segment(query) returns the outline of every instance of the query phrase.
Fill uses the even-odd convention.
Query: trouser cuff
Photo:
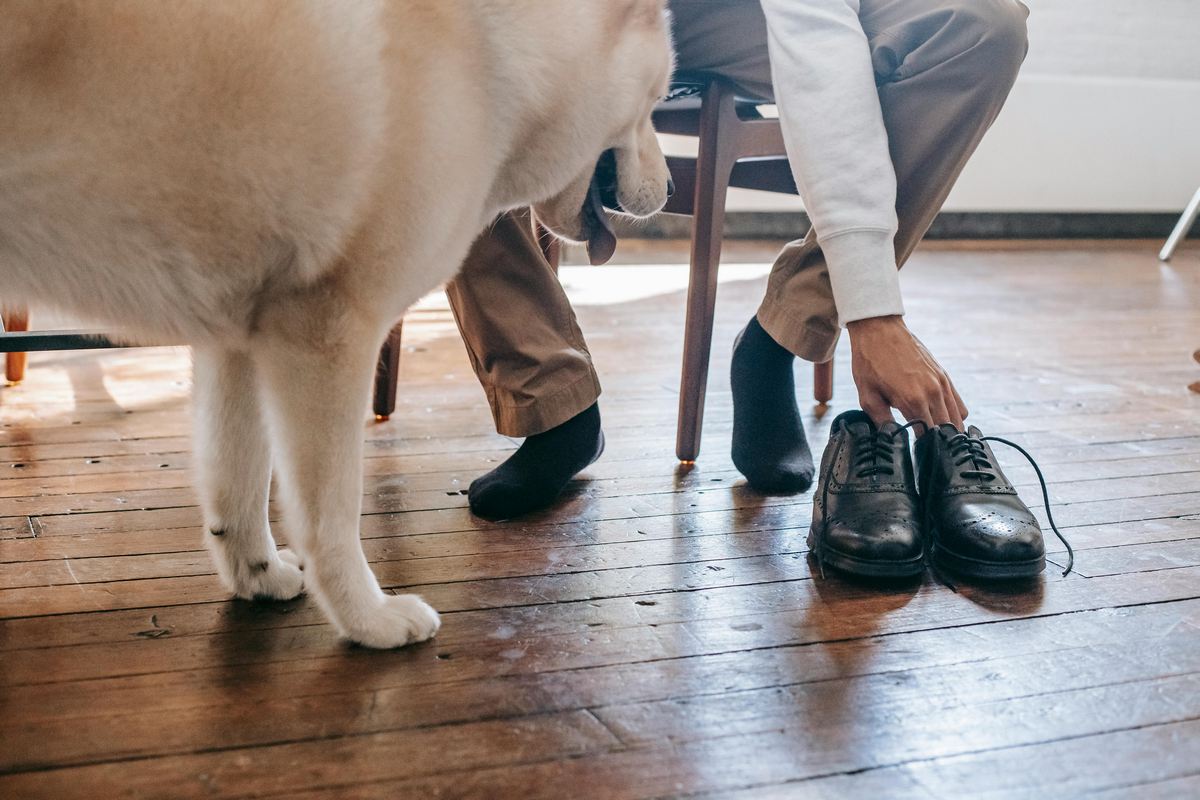
[[[780,345],[798,357],[814,363],[823,363],[832,360],[841,332],[836,319],[819,314],[806,314],[803,310],[770,303],[769,298],[762,303],[757,313],[757,319],[765,331]]]
[[[596,403],[601,393],[600,384],[595,372],[590,372],[572,383],[535,400],[518,403],[493,391],[487,392],[497,431],[502,435],[518,438],[524,438],[545,432],[566,422]]]

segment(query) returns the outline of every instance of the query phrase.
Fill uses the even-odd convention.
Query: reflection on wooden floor
[[[410,316],[398,413],[385,425],[367,425],[366,551],[385,587],[418,591],[445,614],[437,640],[405,651],[377,653],[346,647],[307,600],[272,607],[228,601],[202,552],[189,468],[186,352],[170,350],[35,355],[24,386],[0,390],[0,789],[1,797],[642,798],[710,793],[739,798],[1032,796],[1175,797],[1200,795],[1200,397],[1187,391],[1200,334],[1200,257],[1193,247],[1166,268],[1154,260],[1155,244],[936,247],[920,254],[903,276],[911,324],[951,370],[980,427],[1032,449],[1050,478],[1056,516],[1078,549],[1077,572],[1064,580],[1053,568],[1029,586],[949,589],[934,582],[885,587],[815,576],[804,543],[811,497],[760,497],[744,489],[729,460],[728,350],[763,289],[762,267],[730,265],[721,289],[704,451],[695,470],[678,470],[672,459],[682,311],[681,269],[633,296],[596,294],[596,285],[642,285],[631,266],[563,273],[581,301],[580,316],[602,376],[609,450],[553,511],[510,524],[485,524],[468,514],[463,491],[472,477],[503,459],[515,444],[495,434],[447,312],[436,300]],[[1027,501],[1038,499],[1031,469],[999,454]],[[855,401],[843,348],[834,412]],[[629,251],[657,263],[681,260],[677,248]],[[818,452],[830,421],[808,420]],[[739,257],[766,261],[769,248],[744,247]]]

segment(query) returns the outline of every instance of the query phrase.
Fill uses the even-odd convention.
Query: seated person
[[[863,411],[838,421],[833,430],[863,443],[883,430],[895,434],[892,411],[944,433],[942,447],[924,447],[930,461],[967,447],[983,475],[986,445],[949,441],[963,430],[967,409],[946,372],[905,325],[897,269],[911,255],[1010,92],[1027,49],[1025,5],[1014,0],[670,0],[680,72],[719,75],[746,96],[778,104],[790,162],[814,227],[805,238],[784,247],[773,268],[762,304],[734,343],[731,379],[734,405],[732,459],[752,487],[767,492],[800,492],[811,486],[815,469],[797,406],[793,374],[794,357],[820,362],[831,359],[842,326],[850,332],[853,374]],[[460,275],[448,288],[451,304],[500,433],[526,440],[509,460],[472,483],[468,496],[474,513],[487,518],[510,518],[550,505],[573,476],[601,456],[604,444],[598,404],[600,384],[568,300],[535,239],[527,212],[503,216],[476,244]],[[1030,572],[1032,542],[1025,548],[989,556],[1003,567],[1021,561]],[[897,563],[913,556],[879,555],[886,543],[867,541],[865,558]],[[916,489],[910,485],[894,500],[910,512]],[[992,547],[995,537],[959,549]]]

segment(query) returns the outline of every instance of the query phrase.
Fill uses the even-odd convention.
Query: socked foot
[[[487,519],[510,519],[551,505],[573,477],[600,457],[605,446],[597,403],[564,423],[546,432],[527,438],[520,448],[500,466],[472,482],[468,491],[469,504],[474,514]]]
[[[804,492],[813,482],[814,466],[796,401],[793,367],[794,356],[771,338],[753,317],[735,342],[731,368],[731,379],[734,410],[732,457],[735,465],[752,487],[760,491],[774,493]]]

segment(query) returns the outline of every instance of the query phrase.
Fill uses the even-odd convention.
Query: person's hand
[[[877,425],[893,420],[891,409],[896,407],[908,422],[919,420],[932,427],[949,422],[962,431],[968,411],[948,375],[925,347],[907,328],[901,316],[886,316],[855,321],[847,325],[851,340],[853,377],[859,392],[860,405]]]

